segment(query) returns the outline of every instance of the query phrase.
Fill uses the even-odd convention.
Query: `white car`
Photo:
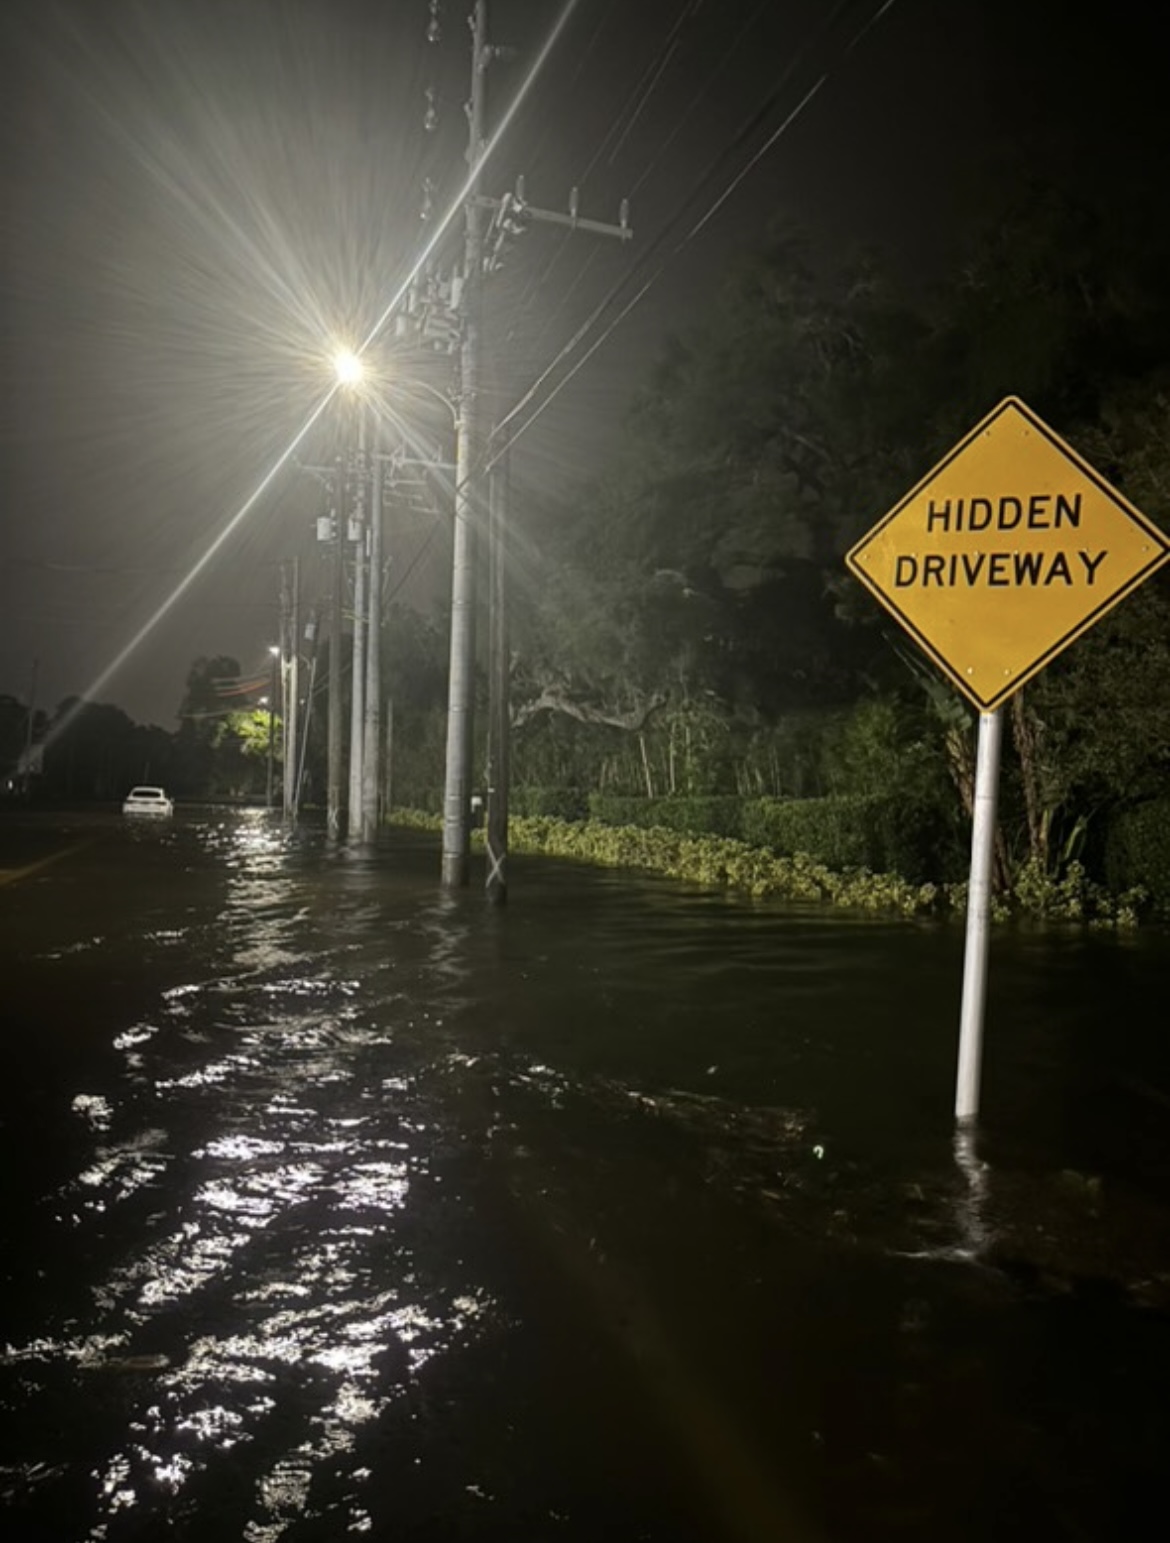
[[[131,790],[122,805],[122,812],[127,815],[169,816],[173,814],[173,801],[168,797],[163,788],[155,786],[137,786]]]

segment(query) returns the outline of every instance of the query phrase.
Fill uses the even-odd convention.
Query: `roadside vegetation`
[[[558,506],[525,498],[517,512],[512,669],[514,844],[776,892],[917,911],[954,908],[964,896],[974,775],[975,715],[843,570],[843,553],[1005,394],[1021,395],[1157,524],[1170,521],[1170,309],[1159,276],[1165,243],[1068,192],[1033,185],[996,195],[941,283],[911,294],[873,257],[834,268],[822,249],[786,231],[731,277],[713,312],[670,343],[632,406],[623,443],[595,481]],[[996,879],[1001,912],[1114,922],[1170,913],[1170,581],[1163,572],[1130,597],[1013,699],[1007,712]],[[442,694],[430,702],[403,700],[393,802],[435,812],[439,808]],[[401,650],[403,677],[426,640],[417,628]]]
[[[875,256],[842,261],[787,229],[730,276],[712,311],[670,341],[629,408],[622,437],[593,481],[555,497],[520,485],[511,514],[512,844],[771,893],[934,914],[961,903],[974,777],[975,716],[845,572],[844,551],[1003,395],[1019,394],[1156,523],[1170,523],[1170,321],[1164,240],[1109,207],[1048,186],[1001,184],[940,282],[910,290]],[[1112,922],[1170,914],[1170,583],[1164,572],[1126,600],[1012,700],[1008,712],[995,880],[1002,912]],[[210,657],[192,665],[174,734],[133,725],[113,707],[87,706],[45,755],[43,790],[56,796],[116,798],[131,781],[161,781],[181,796],[253,796],[264,784],[268,716],[253,704],[224,704],[215,683],[240,672],[235,660]],[[387,804],[433,817],[442,799],[447,652],[446,619],[391,602],[385,615],[383,675],[394,718]],[[322,695],[310,717],[304,803],[324,797],[325,715]],[[20,706],[0,703],[6,762],[24,729]],[[326,641],[313,680],[327,676]]]

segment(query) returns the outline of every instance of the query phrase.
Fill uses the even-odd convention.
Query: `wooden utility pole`
[[[383,504],[385,471],[379,452],[378,425],[375,421],[368,460],[369,478],[369,528],[366,645],[359,837],[363,843],[372,843],[377,833],[381,721],[381,659]]]
[[[491,904],[503,904],[507,897],[508,819],[510,739],[510,657],[507,606],[506,544],[509,488],[509,452],[506,444],[491,463],[489,486],[489,711],[486,838],[487,854],[486,895]]]
[[[471,769],[473,730],[475,642],[474,630],[476,526],[483,457],[481,394],[481,356],[484,212],[475,197],[474,180],[464,204],[465,227],[459,410],[456,426],[456,476],[452,568],[452,599],[441,879],[444,887],[465,887],[469,878]],[[471,95],[468,106],[469,134],[467,158],[473,177],[483,154],[485,111],[485,75],[490,56],[487,44],[487,0],[476,0],[472,21]]]
[[[282,645],[270,645],[270,679],[268,699],[267,753],[265,807],[271,811],[274,795],[275,726],[277,714],[281,707],[279,684],[281,677]]]
[[[338,840],[341,830],[342,718],[341,686],[342,682],[342,638],[345,589],[345,556],[346,524],[345,467],[339,465],[331,515],[333,526],[331,608],[328,685],[327,732],[327,834],[331,839]]]
[[[25,746],[21,765],[20,786],[21,796],[27,799],[30,793],[33,756],[33,742],[37,688],[39,669],[39,658],[34,658],[30,673],[29,696],[25,728]]]
[[[283,756],[282,804],[285,820],[295,819],[297,798],[297,753],[299,718],[299,669],[300,623],[299,617],[300,557],[293,557],[290,566],[282,567],[282,680]]]
[[[471,94],[467,109],[470,130],[467,158],[471,172],[464,201],[465,226],[464,267],[459,295],[460,345],[459,413],[456,428],[456,484],[452,581],[452,605],[446,765],[443,813],[442,882],[449,887],[465,886],[469,877],[470,819],[475,650],[474,636],[476,532],[484,513],[483,483],[488,473],[488,441],[481,399],[484,316],[484,275],[498,267],[510,245],[535,220],[630,241],[628,203],[623,200],[616,226],[579,216],[577,188],[571,190],[567,212],[533,208],[527,201],[522,178],[513,191],[496,200],[480,193],[478,171],[483,157],[485,138],[485,74],[491,60],[508,51],[487,44],[487,0],[476,0],[473,16]],[[496,691],[505,708],[495,727],[494,765],[505,767],[505,794],[497,809],[501,856],[506,848],[507,697]],[[501,562],[497,588],[493,582],[493,605],[503,602],[504,568]],[[436,12],[432,10],[431,40],[437,40]]]
[[[366,449],[366,408],[360,401],[356,407],[359,417],[353,508],[354,594],[350,708],[350,744],[346,834],[350,840],[359,838],[361,833],[363,770],[363,738],[365,726],[364,695],[365,680],[367,509],[369,467]]]

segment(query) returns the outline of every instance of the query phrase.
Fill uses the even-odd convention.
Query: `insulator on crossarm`
[[[434,132],[438,124],[438,115],[435,103],[435,93],[433,88],[428,87],[425,92],[425,97],[427,105],[424,116],[424,127],[427,132]]]
[[[569,201],[569,212],[570,218],[574,221],[578,219],[579,205],[579,190],[576,186],[570,190]]]
[[[428,43],[435,44],[440,43],[442,35],[440,17],[440,0],[430,0],[430,13],[426,36]]]
[[[629,231],[629,199],[624,197],[621,201],[619,211],[619,226],[623,233]]]

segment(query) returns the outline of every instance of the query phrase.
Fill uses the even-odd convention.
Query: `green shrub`
[[[652,799],[595,793],[588,797],[588,813],[593,819],[612,825],[669,830],[687,834],[737,836],[741,835],[741,813],[745,802],[736,796],[677,796]]]
[[[441,831],[443,824],[442,815],[418,808],[394,806],[385,818],[388,824],[405,828],[432,831]]]
[[[934,804],[897,795],[839,795],[820,799],[790,800],[760,799],[744,803],[741,827],[743,839],[753,846],[765,847],[786,855],[802,853],[833,868],[864,867],[877,872],[896,872],[913,881],[959,879],[963,870],[963,854],[954,812]]]
[[[509,792],[509,805],[510,813],[520,817],[551,816],[570,821],[586,819],[588,812],[588,798],[584,792],[576,788],[552,786],[514,786]]]
[[[871,800],[864,797],[840,796],[811,799],[761,799],[748,801],[744,807],[741,826],[743,838],[750,846],[770,849],[783,855],[791,856],[799,852],[831,866],[870,866],[860,815]]]
[[[872,910],[897,910],[910,914],[936,911],[946,904],[946,892],[932,884],[914,885],[896,875],[871,873],[863,869],[837,873],[806,855],[780,856],[727,837],[687,835],[665,829],[608,825],[593,820],[573,823],[541,818],[511,821],[510,842],[515,850],[592,862],[606,866],[635,868],[710,887],[733,887],[758,897],[773,896],[821,902],[828,900],[842,907]]]
[[[959,879],[965,870],[965,854],[954,811],[929,802],[897,795],[843,795],[812,799],[701,797],[648,798],[593,794],[588,799],[589,815],[598,822],[631,828],[669,830],[685,834],[726,836],[787,856],[802,854],[833,869],[859,868],[898,873],[912,881]]]
[[[1105,871],[1107,886],[1114,891],[1124,891],[1138,886],[1148,893],[1155,909],[1162,914],[1170,914],[1170,799],[1157,799],[1116,813],[1110,819],[1105,844]]]
[[[844,908],[899,911],[906,914],[964,913],[968,891],[964,882],[919,882],[896,873],[855,865],[839,870],[805,852],[781,853],[728,837],[689,834],[660,827],[609,824],[594,820],[562,820],[548,815],[511,818],[508,837],[513,850],[616,867],[635,868],[710,887],[730,887],[760,898],[770,896],[831,903]],[[1014,915],[1087,923],[1093,926],[1132,926],[1148,906],[1148,892],[1136,884],[1110,892],[1090,880],[1080,864],[1072,861],[1060,878],[1046,873],[1036,863],[1026,862],[1017,871],[1011,893],[994,897],[993,918],[1003,921]],[[442,817],[397,807],[391,814],[391,823],[419,829],[440,830]],[[473,846],[483,849],[483,831],[472,832]]]

